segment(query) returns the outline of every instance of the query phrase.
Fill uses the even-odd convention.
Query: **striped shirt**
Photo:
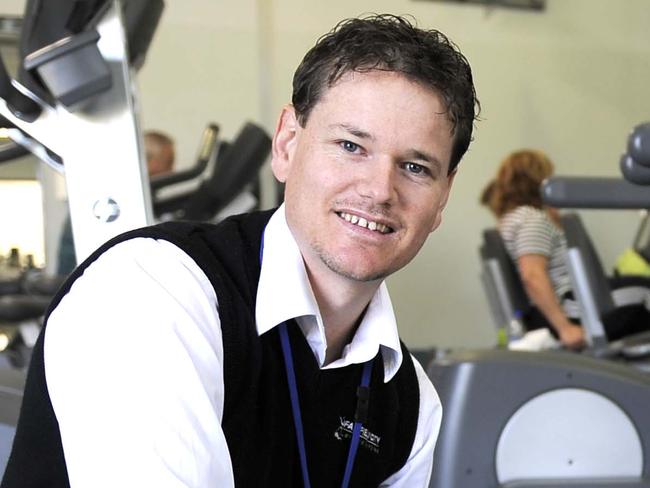
[[[566,293],[572,290],[568,268],[566,263],[567,245],[564,233],[550,218],[545,211],[529,206],[520,206],[505,214],[501,219],[498,228],[510,256],[516,264],[519,257],[532,254],[541,255],[548,258],[547,270],[555,293],[559,299]]]

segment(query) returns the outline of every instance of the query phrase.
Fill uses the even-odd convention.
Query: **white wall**
[[[650,117],[650,98],[644,87],[650,78],[650,33],[646,27],[650,16],[650,5],[644,1],[617,2],[610,0],[550,0],[544,14],[496,11],[490,14],[465,7],[441,9],[438,15],[422,13],[418,16],[429,25],[437,25],[456,39],[472,64],[483,109],[483,121],[478,124],[475,143],[463,164],[447,215],[446,224],[420,261],[422,266],[406,272],[395,280],[400,288],[396,299],[410,320],[406,338],[412,341],[454,345],[480,343],[490,337],[491,330],[485,326],[486,310],[477,280],[479,230],[492,222],[489,216],[476,205],[477,196],[501,158],[510,150],[521,147],[537,147],[546,150],[556,163],[558,174],[618,175],[618,156],[623,150],[627,133],[633,125]],[[586,222],[608,266],[632,238],[637,217],[631,212],[584,213]],[[405,282],[413,279],[423,286],[430,275],[429,300],[421,296],[409,300]],[[426,317],[441,317],[434,327],[416,327],[418,319],[426,324]]]
[[[280,107],[289,100],[292,74],[306,50],[340,19],[371,11],[413,15],[423,27],[441,29],[458,44],[472,65],[478,93],[483,109],[472,146],[462,164],[442,226],[432,237],[412,265],[388,280],[405,342],[415,346],[491,346],[495,336],[479,281],[477,250],[482,229],[493,224],[491,216],[477,204],[478,195],[502,157],[515,148],[536,147],[547,151],[555,162],[559,174],[618,175],[617,163],[628,132],[638,122],[650,119],[650,98],[647,92],[650,69],[650,3],[645,0],[548,0],[546,12],[537,13],[411,0],[236,0],[169,0],[145,66],[139,74],[143,127],[162,129],[176,136],[180,167],[191,163],[203,127],[209,120],[221,124],[223,136],[230,138],[246,120],[259,121],[271,130]],[[591,212],[582,212],[608,266],[633,237],[637,216],[632,212]],[[19,4],[23,0],[5,0],[1,9],[6,13]]]
[[[219,1],[196,0],[168,1],[145,63],[137,76],[142,111],[141,122],[143,129],[161,129],[176,139],[179,167],[190,166],[195,157],[203,128],[211,121],[221,126],[221,135],[229,140],[246,120],[259,121],[258,54],[258,32],[255,0]]]
[[[388,280],[404,340],[411,345],[478,346],[494,344],[495,336],[478,278],[478,250],[481,229],[493,224],[490,215],[476,203],[481,189],[492,175],[499,160],[510,151],[524,146],[545,149],[556,162],[558,174],[618,175],[618,160],[628,133],[636,123],[650,118],[650,98],[646,88],[650,75],[650,4],[645,0],[548,0],[546,12],[538,13],[431,2],[399,0],[382,1],[302,0],[274,2],[273,91],[276,111],[289,98],[291,74],[306,49],[340,19],[368,11],[412,14],[422,27],[441,29],[454,40],[472,63],[478,95],[482,104],[482,119],[476,126],[475,140],[461,167],[442,226],[432,237],[412,265]],[[634,212],[583,212],[587,225],[597,242],[608,267],[616,255],[631,242],[637,217]]]
[[[0,6],[0,15],[22,15],[24,10],[25,0],[3,0],[2,8]]]

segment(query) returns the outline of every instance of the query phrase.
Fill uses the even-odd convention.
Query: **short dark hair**
[[[436,30],[422,30],[403,17],[383,14],[344,20],[335,26],[333,30],[321,37],[313,48],[308,51],[294,74],[292,102],[300,125],[304,127],[314,106],[318,103],[327,88],[331,88],[346,73],[351,71],[362,72],[381,70],[400,73],[412,80],[432,89],[442,97],[451,123],[454,140],[449,170],[450,174],[454,171],[467,149],[472,138],[473,124],[480,108],[475,92],[471,70],[467,60],[455,45],[443,34]]]

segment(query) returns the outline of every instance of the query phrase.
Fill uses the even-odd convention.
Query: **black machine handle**
[[[10,111],[17,117],[28,122],[34,121],[41,114],[41,108],[38,103],[26,96],[13,86],[12,81],[7,71],[1,55],[0,56],[0,98],[4,99]]]
[[[244,125],[235,139],[223,153],[219,154],[218,165],[209,180],[204,181],[199,189],[188,203],[185,214],[185,218],[198,220],[210,218],[227,205],[241,192],[245,185],[255,179],[271,148],[271,139],[264,129],[256,124],[249,122]]]
[[[219,131],[219,125],[211,123],[204,129],[201,140],[198,157],[196,163],[189,169],[182,171],[177,171],[170,174],[165,174],[151,178],[150,182],[152,191],[155,191],[167,186],[180,182],[187,181],[200,175],[206,168],[210,160],[216,149]]]

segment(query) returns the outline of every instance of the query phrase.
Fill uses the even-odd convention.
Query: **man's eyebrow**
[[[333,124],[328,127],[332,130],[342,129],[343,130],[358,138],[363,139],[374,141],[375,137],[369,133],[357,127],[347,124]]]

